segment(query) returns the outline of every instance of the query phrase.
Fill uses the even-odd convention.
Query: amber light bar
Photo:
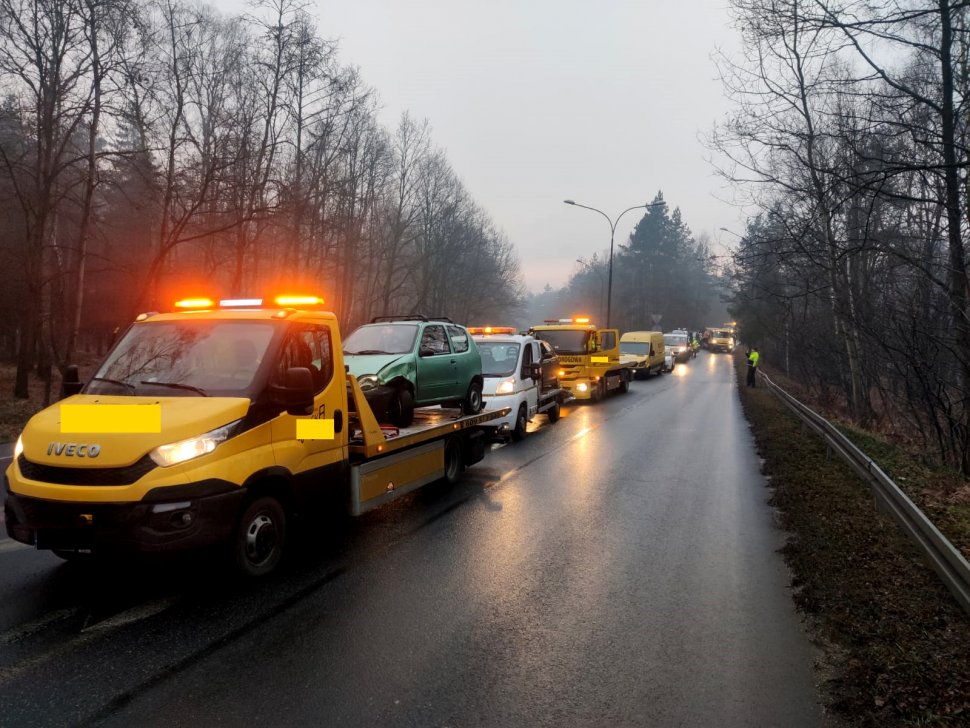
[[[260,298],[250,298],[248,299],[224,299],[219,301],[219,307],[261,307],[264,301]]]
[[[324,304],[324,298],[317,296],[293,295],[281,295],[274,299],[275,303],[280,306],[297,306],[301,305],[305,306],[320,305]]]
[[[216,304],[212,299],[206,298],[191,298],[189,299],[183,299],[175,302],[174,306],[177,308],[188,309],[194,309],[211,308]]]

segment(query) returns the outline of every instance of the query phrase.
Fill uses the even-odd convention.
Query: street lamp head
[[[576,204],[574,200],[568,199],[567,199],[563,201],[565,204],[574,205]]]

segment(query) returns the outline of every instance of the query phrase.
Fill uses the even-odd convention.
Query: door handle
[[[449,361],[451,362],[449,363],[456,364],[456,360],[454,359],[453,359]]]
[[[340,409],[335,410],[333,419],[334,421],[334,430],[335,434],[341,432],[343,428],[343,414]]]

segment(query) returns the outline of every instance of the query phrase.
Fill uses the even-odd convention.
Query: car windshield
[[[664,334],[664,340],[665,346],[685,346],[687,343],[687,337],[682,335],[672,334]]]
[[[151,395],[160,396],[246,396],[278,325],[268,322],[216,320],[191,320],[148,322],[132,326],[98,370],[84,391],[89,394]]]
[[[371,324],[360,327],[344,340],[344,353],[350,355],[393,354],[405,354],[413,350],[418,328],[417,324]]]
[[[541,330],[535,332],[536,337],[544,340],[548,342],[558,354],[568,354],[578,355],[586,353],[586,344],[589,335],[589,331],[579,330]]]
[[[482,364],[482,372],[485,377],[502,377],[511,375],[516,369],[520,351],[521,345],[515,342],[477,341],[478,347],[481,354]]]
[[[620,347],[621,354],[648,355],[650,347],[648,343],[642,342],[622,342],[621,340]]]

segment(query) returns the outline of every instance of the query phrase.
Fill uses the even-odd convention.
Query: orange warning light
[[[212,299],[206,298],[189,298],[176,301],[174,305],[176,308],[187,309],[205,309],[213,307],[215,303]]]
[[[294,295],[280,295],[275,298],[275,303],[279,306],[305,306],[324,305],[324,298],[316,296]]]

